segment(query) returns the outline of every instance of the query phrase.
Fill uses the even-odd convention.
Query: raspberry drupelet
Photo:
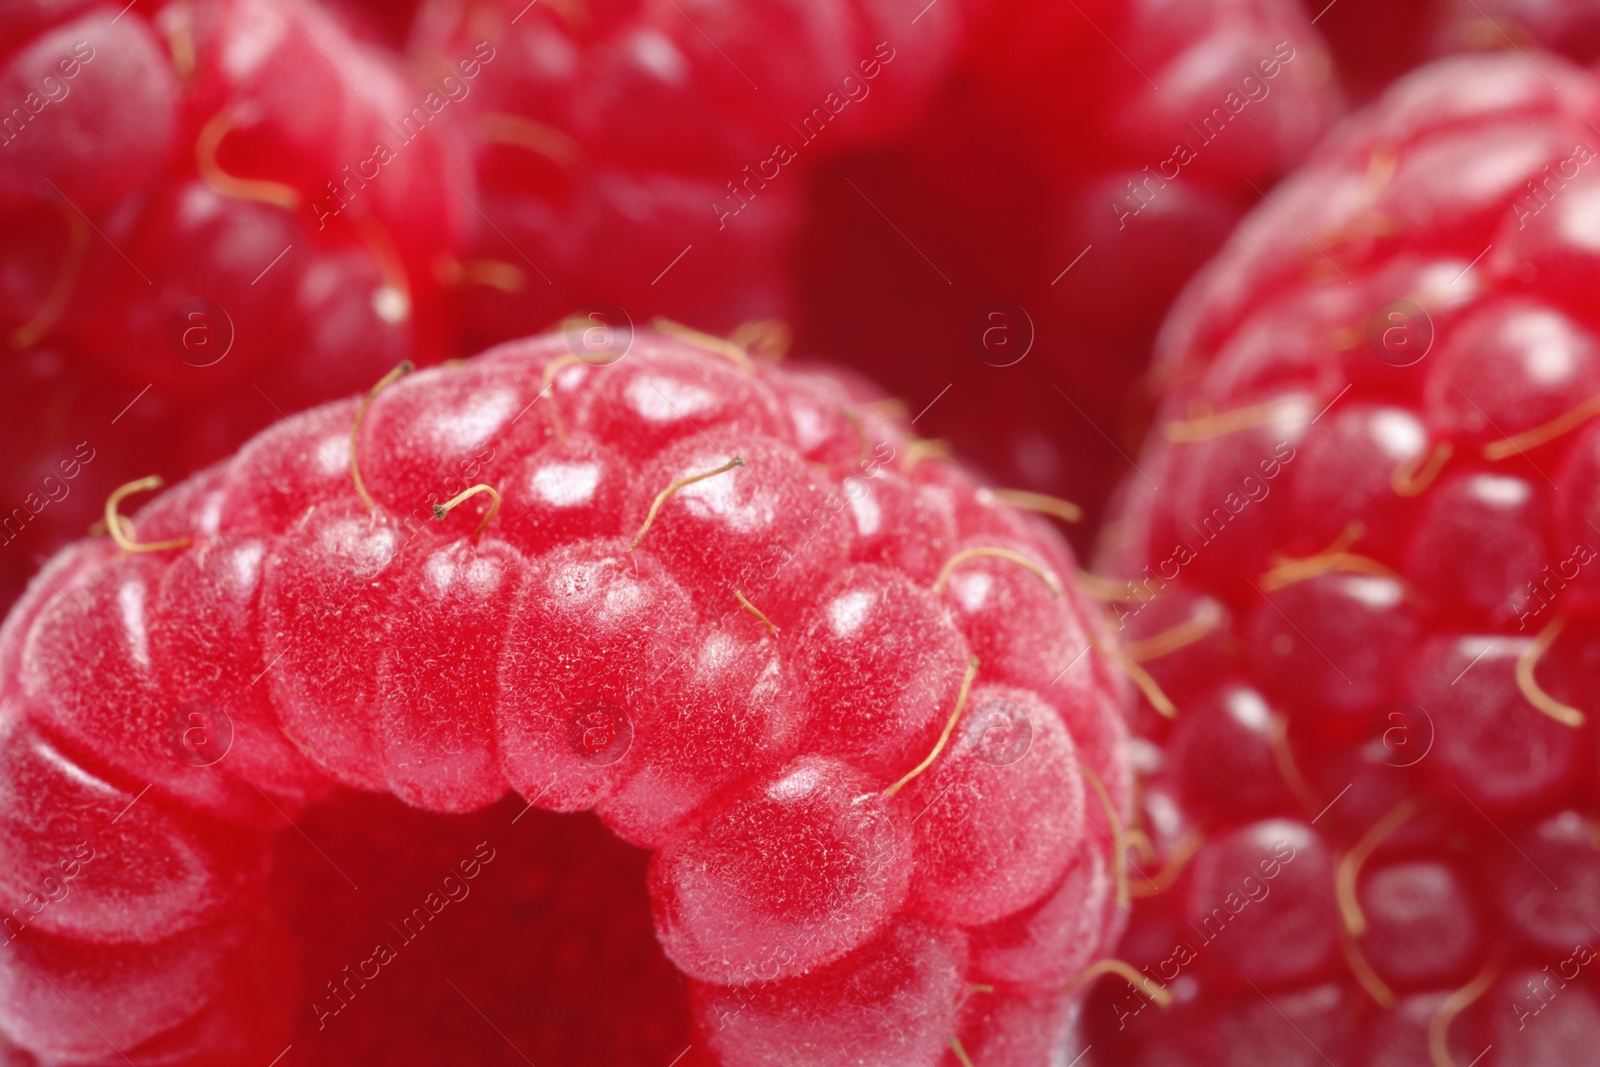
[[[107,504],[108,537],[73,544],[49,563],[0,631],[0,881],[12,902],[0,964],[0,1030],[45,1063],[106,1062],[208,1062],[293,1048],[318,1062],[426,1062],[482,1046],[484,1063],[509,1054],[490,1028],[461,1029],[461,1010],[499,976],[516,1014],[507,1024],[534,1049],[598,1063],[668,1060],[689,1044],[697,1064],[1034,1064],[1069,1045],[1075,994],[1114,942],[1128,899],[1121,841],[1132,792],[1123,725],[1126,684],[1066,547],[1042,515],[1017,508],[906,433],[861,381],[821,367],[785,369],[728,341],[671,326],[639,333],[601,362],[567,333],[504,345],[470,361],[384,378],[368,395],[292,416],[126,519],[118,504],[148,482],[122,487]],[[605,961],[633,960],[640,1004],[625,1012],[597,988]],[[448,930],[416,935],[398,918],[424,898]],[[403,1046],[373,1022],[383,1014],[405,1018]],[[589,893],[611,919],[580,916]],[[470,826],[454,854],[446,825]]]
[[[329,13],[311,0],[189,0],[138,5],[81,2],[8,4],[0,16],[0,224],[0,345],[5,348],[3,441],[10,462],[0,482],[0,601],[9,604],[39,560],[84,529],[111,488],[151,469],[182,476],[235,450],[250,434],[292,412],[360,388],[403,358],[425,363],[440,358],[446,332],[435,261],[455,246],[467,207],[447,182],[471,191],[470,174],[451,171],[448,129],[409,139],[392,127],[425,97],[392,55],[347,33]]]
[[[1177,1002],[1165,1016],[1125,984],[1103,982],[1086,1014],[1095,1053],[1120,1066],[1350,1063],[1354,1067],[1547,1067],[1592,1061],[1600,1033],[1600,990],[1592,964],[1600,941],[1600,839],[1595,818],[1600,466],[1600,313],[1594,301],[1600,89],[1592,75],[1551,55],[1446,59],[1409,76],[1343,127],[1247,221],[1180,299],[1161,336],[1156,369],[1166,389],[1159,420],[1103,535],[1103,592],[1163,714],[1144,713],[1142,843],[1126,957]]]

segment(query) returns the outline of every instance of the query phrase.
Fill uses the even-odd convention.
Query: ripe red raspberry
[[[973,14],[990,0],[783,0],[759,4],[690,0],[677,3],[528,3],[524,0],[429,0],[418,14],[412,46],[428,76],[458,97],[471,134],[481,189],[475,242],[458,272],[467,348],[503,341],[594,301],[620,306],[641,323],[658,313],[717,329],[789,314],[786,252],[801,223],[802,173],[850,145],[883,138],[906,125],[943,79]],[[499,56],[471,83],[460,75],[479,41],[492,41]]]
[[[814,178],[800,269],[800,345],[843,356],[906,399],[914,414],[932,403],[918,427],[946,437],[1000,480],[1071,499],[1095,515],[1142,433],[1142,375],[1155,328],[1171,297],[1267,188],[1305,155],[1338,114],[1339,101],[1323,46],[1292,0],[1206,0],[1175,5],[1151,0],[1100,0],[1094,3],[1002,4],[970,43],[959,75],[913,134],[899,145],[846,159]]]
[[[111,488],[150,469],[181,475],[230,452],[254,431],[297,409],[358,388],[401,359],[436,360],[445,338],[435,260],[453,245],[466,206],[447,184],[447,134],[404,140],[391,127],[422,94],[383,50],[354,40],[310,0],[179,0],[153,6],[90,2],[10,5],[0,18],[0,220],[8,238],[0,252],[0,331],[5,349],[3,441],[9,464],[0,486],[0,600],[8,604],[39,557],[82,532]],[[378,142],[389,155],[374,163]]]
[[[1142,806],[1149,847],[1132,882],[1139,904],[1124,953],[1179,1003],[1165,1019],[1140,994],[1104,983],[1088,1014],[1096,1051],[1115,1064],[1314,1064],[1545,1067],[1592,1061],[1600,1033],[1594,919],[1600,912],[1600,853],[1593,825],[1596,691],[1600,353],[1596,304],[1600,88],[1590,74],[1543,53],[1448,59],[1409,76],[1339,130],[1237,233],[1180,299],[1161,336],[1156,371],[1167,386],[1159,422],[1106,532],[1105,567],[1128,648],[1177,710],[1173,722],[1147,712],[1150,775]]]
[[[575,333],[515,343],[286,420],[127,519],[107,511],[114,538],[78,543],[53,559],[0,631],[0,878],[14,909],[0,961],[0,1029],[49,1062],[134,1053],[270,1057],[284,1046],[324,1062],[505,1056],[493,1026],[511,1026],[538,1050],[595,1063],[666,1062],[690,1043],[703,1064],[946,1062],[1028,1065],[1066,1047],[1075,981],[1113,941],[1126,893],[1118,841],[1130,798],[1118,682],[1063,541],[875,411],[873,390],[829,370],[776,368],[726,341],[679,328],[638,333],[607,366],[574,356]],[[498,975],[512,994],[555,988],[555,1000],[479,1026],[460,1004]],[[604,977],[586,959],[633,968],[644,1010],[580,992]],[[587,811],[643,855],[526,811]],[[397,818],[361,790],[467,820],[453,837],[441,819]],[[571,844],[573,872],[527,855],[522,835]],[[508,910],[526,944],[493,933],[501,916],[462,902],[473,889]],[[373,1031],[386,1013],[406,1016],[401,1046]],[[420,944],[436,914],[456,932]],[[569,918],[586,903],[605,908],[605,920]]]

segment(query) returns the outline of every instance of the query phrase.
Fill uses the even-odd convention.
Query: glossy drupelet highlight
[[[1107,530],[1103,570],[1128,649],[1178,711],[1170,723],[1148,710],[1142,831],[1149,843],[1131,885],[1140,902],[1123,953],[1177,1002],[1168,1016],[1118,979],[1101,984],[1088,1010],[1089,1039],[1108,1065],[1294,1065],[1333,1062],[1360,1067],[1550,1067],[1592,1061],[1600,1032],[1594,917],[1600,910],[1600,837],[1595,836],[1595,666],[1600,643],[1596,574],[1600,367],[1594,285],[1600,266],[1594,226],[1600,89],[1591,75],[1547,54],[1449,59],[1409,76],[1341,130],[1247,222],[1180,300],[1162,335],[1157,370],[1167,387],[1160,420]]]
[[[369,395],[296,415],[112,527],[118,536],[75,544],[51,562],[0,632],[0,884],[15,901],[0,962],[0,1028],[43,1061],[100,1061],[112,1043],[136,1062],[276,1055],[292,1032],[298,1050],[371,1048],[340,1031],[392,988],[373,973],[439,950],[391,946],[401,908],[340,901],[322,906],[284,850],[302,841],[287,827],[376,818],[350,791],[387,792],[413,806],[495,825],[487,850],[506,852],[526,807],[593,812],[618,837],[652,852],[645,881],[660,947],[682,978],[639,978],[662,1008],[619,1023],[617,1062],[688,1032],[705,1063],[765,1065],[777,1049],[799,1049],[808,1063],[1031,1065],[1041,1048],[1065,1049],[1077,977],[1110,949],[1126,900],[1119,840],[1130,804],[1121,707],[1123,689],[1065,547],[1041,517],[1013,510],[875,411],[873,391],[833,371],[780,369],[728,342],[668,325],[672,333],[640,331],[614,363],[578,358],[576,333],[512,343],[461,364],[387,378]],[[463,847],[439,869],[504,902],[539,898],[551,876]],[[556,932],[517,905],[528,946],[484,935],[454,968],[526,982],[508,962]],[[393,831],[373,822],[368,857],[346,872],[335,849],[310,862],[337,895],[367,880],[365,867],[409,860]],[[324,975],[296,959],[322,958],[355,927],[362,936],[349,970]],[[626,870],[631,861],[580,843],[582,868]],[[458,931],[490,920],[435,895]],[[600,1008],[530,1036],[544,1048]],[[626,925],[584,933],[626,953]],[[442,1018],[460,1013],[457,992],[434,980]],[[517,868],[521,889],[487,889]],[[491,806],[511,789],[528,803]],[[51,983],[84,1011],[66,1012]]]

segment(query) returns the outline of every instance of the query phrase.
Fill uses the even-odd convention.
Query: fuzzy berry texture
[[[447,185],[447,134],[405,141],[387,126],[422,97],[391,55],[351,37],[331,15],[307,0],[181,1],[163,4],[26,2],[0,10],[0,344],[5,348],[0,444],[9,461],[0,480],[0,600],[8,604],[41,558],[84,531],[113,486],[152,471],[178,477],[234,451],[250,434],[292,412],[357,389],[402,359],[438,359],[445,332],[434,260],[454,245],[466,205]],[[380,164],[371,161],[378,143],[388,145]]]
[[[1293,0],[1101,0],[1072,4],[1034,2],[1002,4],[972,38],[956,77],[917,129],[894,144],[854,154],[813,177],[809,193],[807,233],[797,263],[800,344],[847,359],[919,410],[939,398],[918,425],[951,441],[1000,481],[1072,499],[1095,515],[1141,437],[1147,406],[1140,381],[1156,325],[1176,292],[1270,185],[1300,161],[1340,113],[1340,97],[1323,44]]]
[[[464,340],[468,351],[546,326],[577,307],[602,306],[614,326],[624,314],[642,325],[657,313],[719,330],[790,314],[785,257],[802,220],[803,173],[848,146],[883,138],[911,121],[943,80],[973,19],[991,0],[785,0],[756,4],[727,0],[527,4],[525,0],[427,0],[415,18],[411,51],[470,136],[481,187],[476,239],[459,273]],[[473,58],[485,43],[496,51],[492,63]]]
[[[678,329],[629,335],[597,354],[583,329],[515,343],[286,420],[114,527],[117,536],[78,543],[54,558],[0,631],[0,865],[7,949],[0,953],[0,1030],[44,1062],[181,1062],[266,1062],[287,1044],[317,1063],[554,1062],[727,1064],[1035,1065],[1068,1047],[1075,980],[1111,947],[1127,896],[1117,841],[1131,802],[1123,720],[1126,681],[1077,581],[1072,555],[1041,516],[1015,509],[875,410],[876,393],[837,371],[778,368],[727,341]]]
[[[1594,814],[1600,625],[1600,316],[1597,310],[1600,87],[1591,75],[1549,54],[1451,58],[1412,74],[1340,130],[1248,220],[1180,300],[1161,337],[1157,368],[1167,388],[1159,421],[1105,533],[1104,571],[1123,635],[1176,716],[1146,712],[1146,769],[1133,927],[1122,951],[1160,990],[1103,982],[1086,1018],[1106,1064],[1554,1067],[1593,1061],[1599,1037],[1600,839]]]

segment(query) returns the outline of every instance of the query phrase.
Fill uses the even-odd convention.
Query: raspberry
[[[470,188],[468,177],[447,172],[448,134],[401,143],[389,126],[423,90],[407,81],[389,54],[351,38],[326,11],[306,0],[181,1],[124,10],[123,4],[13,5],[0,19],[0,153],[0,223],[12,237],[0,255],[0,323],[8,342],[6,446],[0,599],[9,604],[38,557],[83,531],[112,487],[153,469],[180,475],[230,453],[251,433],[293,411],[358,388],[401,359],[436,360],[446,337],[434,261],[454,245],[463,207],[446,182]],[[378,141],[394,146],[380,168],[368,164]],[[418,203],[442,203],[443,210],[418,211]]]
[[[429,0],[417,15],[411,47],[429,77],[451,93],[462,130],[470,131],[481,190],[476,239],[457,271],[467,348],[500,342],[593,304],[614,328],[625,314],[642,323],[657,314],[724,329],[788,314],[785,254],[801,223],[802,172],[851,145],[881,140],[910,124],[952,63],[965,28],[989,2],[968,0],[925,7],[925,0],[835,0],[744,5],[694,0],[674,6],[634,2],[593,5]],[[461,80],[480,42],[490,42],[499,54],[473,84]]]
[[[1165,1023],[1127,983],[1102,982],[1086,1010],[1088,1038],[1107,1064],[1197,1063],[1535,1066],[1591,1061],[1600,1026],[1592,968],[1600,871],[1592,825],[1595,686],[1594,478],[1600,386],[1589,233],[1599,95],[1593,76],[1549,54],[1449,58],[1409,76],[1344,126],[1250,218],[1182,296],[1161,334],[1156,370],[1168,384],[1157,429],[1120,494],[1103,546],[1104,589],[1154,701],[1177,717],[1142,712],[1144,790],[1135,913],[1123,951],[1176,1005]]]
[[[676,327],[636,333],[619,361],[578,358],[576,332],[512,343],[460,364],[385,378],[366,396],[294,415],[124,520],[115,506],[147,481],[118,489],[108,506],[112,538],[74,544],[50,562],[0,631],[0,884],[22,904],[5,919],[10,952],[0,957],[0,1025],[20,1047],[47,1061],[103,1057],[107,1038],[131,1056],[270,1058],[287,1044],[318,1062],[493,1060],[517,1053],[601,1063],[670,1060],[690,1046],[698,1063],[761,1064],[790,1049],[811,1063],[911,1063],[983,1053],[1002,1066],[1068,1047],[1074,993],[1114,941],[1127,899],[1119,841],[1130,803],[1120,680],[1063,542],[877,412],[872,390],[831,370],[783,370],[729,342]],[[926,527],[919,515],[938,517],[937,564],[900,540]],[[630,997],[599,996],[612,967],[628,973]],[[85,1009],[81,1018],[59,1011],[50,982]]]
[[[1069,498],[1094,518],[1142,433],[1144,371],[1155,326],[1182,283],[1219,247],[1236,220],[1309,151],[1340,110],[1322,42],[1294,3],[1283,0],[1217,0],[1176,5],[1139,0],[1098,0],[1091,4],[1000,4],[970,37],[958,74],[908,137],[847,156],[814,175],[809,183],[806,232],[797,260],[800,346],[839,355],[905,398],[922,431],[945,436],[1002,482]]]

